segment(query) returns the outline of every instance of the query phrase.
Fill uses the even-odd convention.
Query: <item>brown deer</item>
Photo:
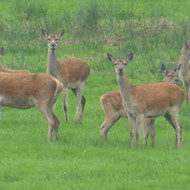
[[[190,89],[189,91],[190,87],[190,40],[188,40],[184,45],[181,51],[181,55],[180,57],[179,64],[181,64],[181,68],[179,72],[179,77],[182,82],[185,89],[186,97],[187,104],[189,103],[190,95]]]
[[[56,116],[54,112],[53,107],[56,101],[58,94],[62,91],[63,87],[62,83],[57,80],[56,78],[52,77],[47,74],[42,74],[22,73],[15,73],[17,74],[6,72],[0,72],[0,105],[3,106],[11,107],[19,109],[27,109],[36,106],[40,111],[47,121],[48,125],[48,131],[47,140],[50,141],[53,130],[54,132],[53,140],[55,141],[58,132],[59,120]]]
[[[126,73],[126,66],[133,57],[133,53],[130,53],[126,58],[122,59],[116,59],[111,54],[107,54],[109,60],[114,63],[118,82],[123,102],[123,105],[129,119],[130,125],[130,133],[131,137],[130,142],[130,147],[134,146],[133,145],[133,140],[135,132],[135,125],[136,127],[136,132],[137,148],[139,148],[140,129],[143,128],[144,119],[147,118],[154,120],[156,117],[163,116],[165,117],[175,130],[176,134],[176,147],[180,147],[181,136],[182,128],[178,120],[179,118],[179,114],[180,108],[184,100],[184,91],[176,85],[171,83],[166,82],[147,85],[136,85],[134,86],[129,84]]]
[[[108,133],[112,126],[121,118],[126,118],[128,119],[127,113],[125,111],[122,102],[122,98],[120,92],[121,91],[111,91],[102,95],[99,100],[102,108],[104,112],[105,118],[105,119],[100,128],[100,134],[103,140],[107,140]],[[144,126],[143,130],[144,138],[144,145],[146,145],[148,136],[150,131],[151,137],[151,143],[153,148],[154,146],[154,138],[155,134],[154,125],[154,120],[153,120],[146,118],[144,121]],[[180,68],[181,65],[179,65],[177,69],[168,71],[165,66],[165,65],[162,64],[162,70],[165,75],[163,82],[178,83],[179,81],[178,72]]]
[[[23,70],[15,70],[4,68],[0,65],[0,72],[14,73],[29,73],[29,71]],[[0,50],[0,57],[3,56],[4,52],[4,48],[2,47]]]
[[[63,91],[63,106],[65,113],[66,120],[68,123],[67,107],[67,103],[68,89],[70,89],[77,98],[77,105],[75,119],[75,123],[83,124],[82,123],[82,119],[83,115],[84,107],[86,100],[82,94],[86,81],[90,73],[90,67],[80,59],[70,59],[62,61],[58,61],[56,55],[58,41],[60,37],[64,34],[64,30],[61,31],[57,34],[48,34],[43,28],[42,30],[42,34],[47,38],[48,42],[48,50],[47,73],[53,76],[63,83],[64,86]],[[79,115],[80,112],[80,117]]]

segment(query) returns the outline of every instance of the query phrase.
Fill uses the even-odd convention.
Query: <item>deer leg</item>
[[[82,107],[81,108],[81,114],[82,114],[84,109],[84,105],[86,101],[87,100],[83,97],[85,96],[82,96],[81,103]],[[76,97],[77,97],[77,90],[74,88],[71,89],[71,90]],[[78,102],[77,103],[78,105]],[[80,117],[81,117],[81,116],[80,115]],[[82,121],[81,122],[82,124]]]
[[[54,116],[55,123],[53,129],[54,127],[54,134],[53,141],[56,141],[56,139],[58,131],[58,127],[60,122],[58,118],[57,117],[54,112],[52,112],[53,118]]]
[[[144,145],[145,147],[147,145],[147,141],[149,134],[149,130],[150,122],[151,120],[147,118],[144,119],[143,131]]]
[[[120,117],[117,115],[118,116],[113,116],[109,118],[107,117],[103,123],[102,124],[100,128],[100,133],[101,137],[103,140],[107,140],[108,133],[112,126],[118,121]]]
[[[81,104],[82,104],[81,108],[80,117],[80,122],[82,123],[83,114],[84,110],[84,108],[86,101],[85,97],[82,95]]]
[[[176,133],[176,147],[180,147],[181,136],[182,130],[182,129],[179,123],[178,118],[179,117],[178,112],[177,113],[174,109],[174,111],[171,111],[164,115],[164,116],[168,121],[174,129]]]
[[[86,100],[84,96],[82,94],[81,105],[81,110],[80,115],[80,119],[79,123],[82,123],[82,120],[84,108]],[[74,89],[71,89],[74,95],[77,97],[77,92],[76,91],[78,90]]]
[[[154,147],[154,143],[155,131],[154,123],[155,121],[156,120],[152,119],[145,118],[144,121],[143,131],[144,139],[144,146],[148,145],[147,144],[147,140],[150,133],[151,136],[151,143],[152,147]]]
[[[155,131],[155,120],[153,119],[150,121],[149,130],[151,137],[151,141],[152,149],[154,147],[154,143]]]
[[[139,149],[139,145],[140,135],[141,128],[143,128],[144,123],[144,119],[143,115],[141,115],[137,117],[136,120],[137,127],[136,128],[136,143],[137,149]]]
[[[80,99],[80,104],[79,102],[80,108],[80,113],[79,120],[79,124],[82,124],[82,120],[83,116],[84,107],[86,100],[84,97],[83,95],[82,97],[82,93],[84,89],[85,83],[86,82],[83,82],[80,87],[79,90],[80,88],[80,93],[79,91],[80,95],[79,93]]]
[[[77,104],[75,119],[75,124],[80,123],[78,124],[82,124],[82,119],[83,115],[82,110],[82,94],[85,84],[84,82],[79,85],[79,86],[76,90]],[[79,112],[80,114],[79,118],[78,119]]]
[[[82,121],[80,117],[78,119],[79,112],[80,114],[82,104],[81,103],[82,98],[81,93],[77,91],[77,105],[75,117],[75,124],[82,124]]]
[[[42,105],[36,105],[39,109],[42,114],[46,120],[48,124],[48,130],[47,141],[50,141],[51,140],[51,136],[54,129],[54,139],[53,139],[55,142],[57,134],[58,130],[59,120],[56,116],[54,112],[52,110],[53,108],[48,107],[50,106],[44,105],[46,106]]]
[[[66,122],[68,122],[68,118],[67,107],[68,103],[67,105],[68,97],[68,88],[66,88],[64,87],[62,92],[63,96],[63,107],[65,114]]]
[[[188,105],[189,103],[189,83],[185,82],[185,87],[186,99]]]
[[[135,131],[136,122],[136,118],[135,118],[129,114],[128,114],[130,125],[130,148],[134,147],[133,146],[133,142]]]

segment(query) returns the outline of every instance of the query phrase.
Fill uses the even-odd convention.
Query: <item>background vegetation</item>
[[[69,124],[66,124],[62,108],[62,99],[60,94],[56,106],[56,113],[60,120],[58,138],[55,143],[46,143],[47,126],[46,122],[37,109],[19,110],[3,107],[0,119],[0,189],[4,190],[41,189],[62,189],[66,190],[77,189],[89,190],[100,189],[188,189],[190,184],[189,121],[189,108],[185,101],[180,113],[180,121],[183,127],[183,137],[180,150],[175,148],[175,132],[163,118],[158,118],[156,122],[156,128],[155,149],[150,148],[150,141],[148,147],[144,148],[141,141],[141,150],[129,149],[129,122],[122,118],[110,131],[108,141],[104,142],[100,139],[99,128],[104,119],[103,112],[99,104],[99,97],[107,91],[118,89],[113,65],[108,61],[106,56],[107,52],[121,58],[133,51],[135,56],[126,69],[130,83],[135,84],[148,84],[162,81],[163,75],[160,70],[162,62],[169,69],[173,69],[177,66],[182,46],[190,37],[189,11],[190,5],[189,0],[155,0],[106,0],[102,1],[94,0],[80,0],[76,1],[56,0],[0,0],[0,47],[4,47],[5,51],[0,63],[4,67],[18,69],[25,69],[35,73],[39,72],[44,73],[46,69],[47,53],[47,43],[41,33],[41,27],[52,33],[56,33],[65,28],[65,35],[60,39],[57,56],[61,60],[76,57],[88,63],[91,68],[91,72],[84,92],[87,102],[85,109],[83,125],[74,125],[74,117],[76,105],[76,99],[70,92],[69,97]]]

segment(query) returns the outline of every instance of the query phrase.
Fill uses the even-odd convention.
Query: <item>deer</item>
[[[174,128],[176,136],[176,147],[179,148],[181,140],[182,128],[179,122],[179,112],[182,104],[184,100],[184,91],[179,87],[175,84],[170,83],[166,82],[161,83],[157,83],[146,85],[131,85],[128,80],[126,72],[126,65],[131,61],[133,57],[133,53],[130,53],[126,58],[122,59],[118,59],[107,53],[108,58],[115,66],[116,76],[120,91],[123,103],[123,105],[129,119],[130,127],[130,147],[133,147],[133,140],[135,133],[135,126],[136,128],[136,146],[138,150],[139,148],[140,131],[143,127],[144,119],[149,118],[152,122],[156,117],[164,116],[169,123]],[[149,125],[152,126],[152,124]]]
[[[64,87],[63,88],[63,107],[65,114],[66,122],[68,122],[67,105],[68,93],[68,89],[71,89],[72,93],[77,97],[77,105],[75,117],[75,124],[82,124],[83,113],[86,100],[84,96],[82,95],[86,82],[87,79],[90,73],[90,67],[80,59],[72,59],[62,60],[64,61],[57,60],[57,56],[56,56],[58,41],[60,37],[64,34],[64,30],[61,31],[56,34],[51,34],[47,33],[43,28],[42,31],[41,29],[42,33],[47,39],[48,43],[48,52],[47,67],[47,71],[46,71],[49,75],[53,76],[63,83]]]
[[[54,105],[57,99],[58,95],[63,89],[63,84],[55,78],[47,74],[43,74],[39,73],[36,74],[23,72],[18,73],[12,72],[0,72],[0,106],[4,106],[19,109],[27,109],[36,106],[40,111],[46,120],[48,124],[48,128],[47,141],[51,141],[52,132],[54,132],[53,137],[53,141],[55,141],[57,136],[58,128],[59,124],[59,120],[54,112]],[[2,51],[1,54],[2,57]]]
[[[99,100],[101,106],[104,112],[105,118],[104,122],[101,124],[100,128],[100,132],[101,138],[106,141],[108,137],[108,133],[111,128],[120,118],[124,118],[128,119],[127,113],[126,113],[122,103],[122,99],[120,91],[116,90],[114,91],[110,91],[102,95]],[[145,118],[144,121],[143,136],[144,134],[144,146],[148,145],[147,144],[147,139],[150,131],[151,137],[151,144],[153,148],[154,146],[154,142],[155,132],[154,125],[154,121],[153,119]],[[165,76],[163,80],[163,82],[168,82],[176,84],[179,82],[179,78],[178,73],[180,69],[181,65],[179,65],[176,69],[172,70],[167,70],[164,64],[163,63],[161,67],[163,74],[164,72]]]
[[[181,63],[180,66],[179,64],[177,68],[173,70],[169,70],[169,71],[167,70],[164,64],[162,64],[161,68],[162,72],[166,75],[165,76],[163,80],[163,82],[168,82],[176,84],[179,82],[179,72],[181,67]]]
[[[179,60],[179,64],[181,64],[182,65],[180,70],[179,73],[179,77],[182,82],[183,85],[185,89],[186,98],[187,104],[189,104],[190,94],[190,89],[189,91],[190,87],[190,40],[186,41],[188,42],[185,42],[183,46],[181,51],[181,55]]]
[[[6,68],[3,68],[0,64],[0,72],[14,73],[31,73],[29,71],[23,70],[14,70]],[[2,57],[4,53],[4,49],[3,46],[0,50],[0,57]]]

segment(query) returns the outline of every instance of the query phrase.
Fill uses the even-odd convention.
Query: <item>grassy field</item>
[[[190,136],[189,121],[189,107],[184,100],[180,115],[180,121],[183,128],[182,141],[180,150],[175,148],[175,135],[174,131],[164,118],[157,118],[156,126],[155,149],[151,148],[149,139],[147,148],[143,147],[142,136],[139,150],[129,148],[129,122],[125,119],[120,119],[110,131],[108,141],[102,141],[99,132],[99,128],[104,119],[104,115],[99,103],[99,97],[106,92],[118,89],[114,67],[108,60],[106,56],[107,52],[121,59],[133,51],[134,57],[127,67],[128,78],[131,84],[148,84],[162,81],[163,77],[161,70],[161,64],[165,64],[169,70],[177,67],[178,62],[183,44],[190,38],[189,10],[190,4],[188,0],[181,1],[177,0],[145,0],[109,0],[101,1],[81,0],[77,1],[49,0],[0,0],[0,47],[4,47],[5,51],[0,63],[4,67],[15,69],[25,69],[35,73],[44,73],[47,65],[47,43],[41,33],[41,28],[45,29],[50,33],[56,33],[65,28],[65,34],[60,38],[57,55],[60,60],[71,58],[80,58],[92,68],[84,92],[87,101],[84,113],[83,125],[75,125],[74,120],[76,105],[76,97],[69,91],[69,124],[65,122],[64,114],[62,108],[62,98],[60,94],[56,104],[56,113],[60,121],[57,141],[53,143],[46,143],[47,123],[37,108],[26,110],[19,110],[3,107],[0,119],[0,190],[33,190],[40,189],[47,190],[51,189],[62,190],[104,190],[108,189],[119,190],[127,189],[131,190],[156,189],[177,190],[190,189],[190,161],[189,142]]]

